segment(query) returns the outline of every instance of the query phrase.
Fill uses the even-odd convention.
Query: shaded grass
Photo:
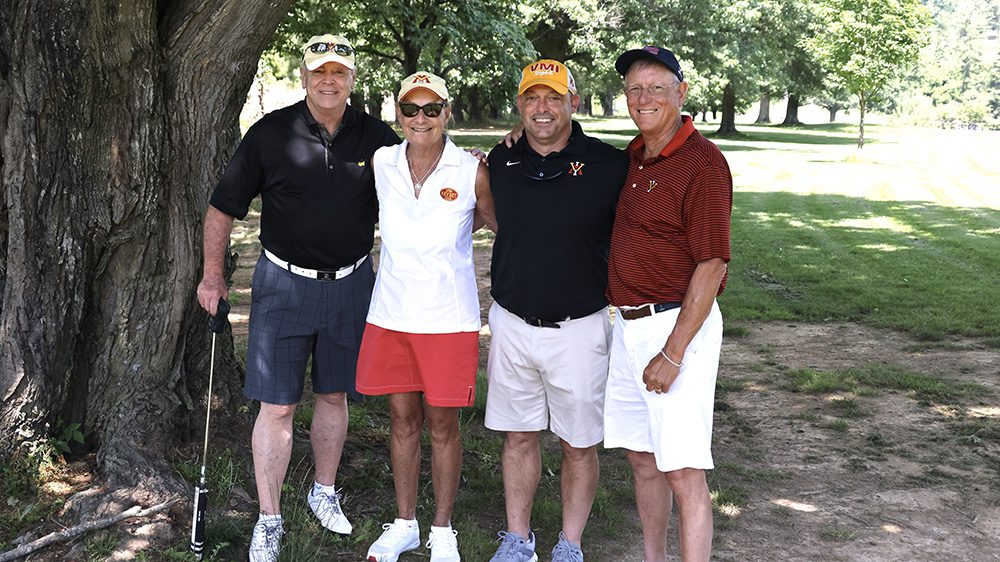
[[[866,388],[873,389],[903,391],[921,401],[943,403],[990,393],[989,389],[980,385],[958,382],[908,371],[898,366],[880,363],[874,363],[862,367],[843,370],[829,371],[806,369],[793,370],[787,373],[785,389],[816,394],[838,392],[855,392]]]
[[[394,490],[388,455],[389,417],[386,397],[373,397],[349,406],[349,431],[337,484],[343,491],[343,508],[355,527],[350,537],[339,536],[322,529],[306,505],[305,498],[312,483],[313,467],[308,435],[313,410],[308,399],[298,408],[294,417],[295,439],[292,461],[282,491],[281,503],[286,533],[282,541],[281,562],[325,559],[336,560],[362,559],[369,545],[382,533],[381,525],[396,517]],[[483,427],[486,399],[485,371],[479,370],[475,404],[461,410],[459,419],[463,445],[463,473],[453,519],[463,559],[486,560],[495,552],[497,532],[506,527],[501,466],[502,435]],[[588,541],[615,540],[633,524],[626,514],[633,504],[631,472],[621,452],[599,450],[603,471],[587,532]],[[538,553],[544,553],[554,545],[561,526],[560,490],[561,452],[557,439],[542,439],[542,473],[532,512],[532,526],[538,537]],[[244,559],[255,514],[242,518],[223,513],[224,502],[211,498],[207,534],[208,560],[235,560]],[[433,490],[430,474],[430,445],[425,429],[416,515],[425,541],[434,511]],[[191,560],[185,537],[182,542],[159,552],[143,553],[156,559]],[[416,560],[429,555],[423,546],[402,559]],[[208,472],[211,484],[215,465],[227,463],[213,460]],[[196,471],[198,467],[184,466],[182,472]]]

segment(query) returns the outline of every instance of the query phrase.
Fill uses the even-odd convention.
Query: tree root
[[[65,530],[51,533],[41,538],[4,553],[0,554],[0,562],[6,562],[18,559],[47,546],[69,540],[84,533],[105,528],[128,518],[143,517],[158,513],[167,509],[179,502],[183,498],[175,497],[144,510],[138,504],[125,511],[109,517],[86,522]]]

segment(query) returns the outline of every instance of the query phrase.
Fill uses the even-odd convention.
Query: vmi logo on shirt
[[[578,176],[582,175],[582,169],[586,163],[578,162],[569,162],[569,170],[570,174],[574,176]]]
[[[538,76],[555,74],[559,72],[559,65],[552,63],[539,62],[531,65],[530,68],[531,72]]]

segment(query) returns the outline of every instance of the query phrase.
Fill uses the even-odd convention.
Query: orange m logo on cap
[[[430,79],[427,75],[423,74],[419,74],[414,77],[412,83],[416,84],[417,83],[430,83]]]

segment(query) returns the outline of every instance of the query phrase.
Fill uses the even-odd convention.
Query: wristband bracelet
[[[682,366],[682,362],[677,362],[673,361],[661,348],[660,353],[663,356],[667,362],[674,366],[679,368]]]

